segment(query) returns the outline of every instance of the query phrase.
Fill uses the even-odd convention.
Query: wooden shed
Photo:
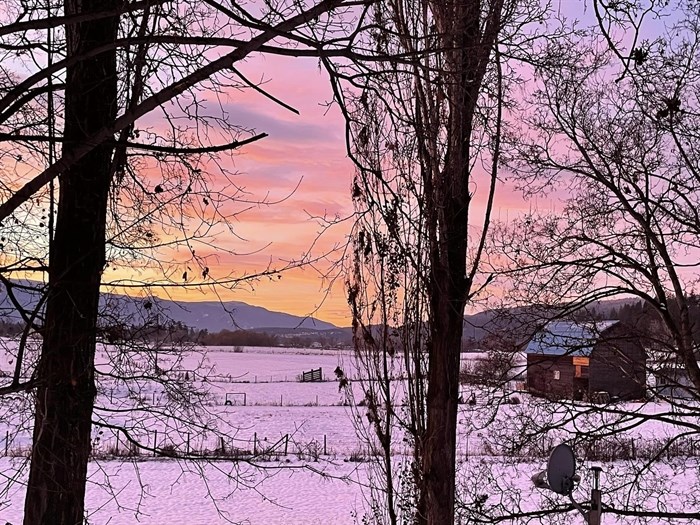
[[[582,322],[558,321],[548,323],[545,328],[534,335],[526,347],[527,361],[527,386],[532,394],[555,398],[582,399],[593,400],[606,398],[627,400],[644,398],[646,385],[646,354],[639,339],[631,329],[619,321]]]

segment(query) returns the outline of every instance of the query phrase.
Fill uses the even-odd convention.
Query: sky
[[[314,59],[288,58],[257,54],[237,66],[253,82],[264,82],[265,90],[299,111],[298,115],[253,91],[229,91],[222,96],[212,93],[206,102],[215,108],[221,101],[232,123],[269,136],[240,149],[229,169],[236,172],[234,184],[248,192],[250,202],[267,201],[275,204],[261,205],[253,204],[234,220],[235,235],[217,235],[213,244],[197,254],[209,256],[210,276],[214,279],[232,274],[240,276],[258,272],[269,266],[277,268],[308,255],[313,259],[331,253],[328,257],[315,264],[286,271],[278,278],[266,278],[240,286],[234,290],[219,290],[218,295],[190,289],[155,290],[156,294],[189,301],[212,300],[236,300],[298,315],[311,315],[344,327],[350,324],[343,277],[339,273],[335,282],[324,277],[329,267],[341,261],[351,225],[350,219],[325,231],[319,217],[350,217],[353,211],[350,191],[354,168],[346,153],[344,122],[338,108],[328,104],[333,97],[325,72]],[[556,206],[552,196],[526,202],[511,184],[505,183],[498,188],[493,219],[506,222],[527,209],[553,210]],[[476,197],[473,225],[478,229],[484,206]],[[139,125],[163,126],[155,112],[142,120]],[[126,276],[128,269],[109,277]],[[508,174],[502,170],[501,175],[505,179]]]
[[[226,109],[237,124],[268,134],[267,138],[244,147],[235,158],[236,182],[256,197],[283,201],[269,206],[255,206],[237,218],[235,226],[237,236],[217,239],[219,244],[244,255],[220,254],[211,270],[212,277],[232,270],[238,274],[256,271],[271,263],[278,266],[285,261],[298,259],[306,252],[316,257],[346,243],[352,221],[343,222],[320,234],[322,227],[317,216],[349,217],[353,211],[350,191],[354,168],[346,153],[344,122],[338,108],[327,104],[332,98],[328,77],[315,60],[256,55],[240,69],[253,80],[266,79],[265,90],[300,111],[298,116],[256,93],[235,93],[226,104]],[[351,322],[342,275],[333,283],[321,277],[329,265],[342,259],[343,249],[333,252],[328,259],[312,266],[285,271],[281,278],[263,279],[232,291],[220,290],[219,297],[224,300],[237,300],[274,310],[303,316],[310,315],[340,326],[348,326]],[[503,188],[497,196],[495,219],[507,220],[508,214],[528,206],[512,188]],[[213,299],[195,290],[170,290],[170,297],[190,301]]]
[[[234,220],[235,235],[218,235],[213,245],[203,250],[197,249],[199,255],[209,255],[210,277],[215,278],[230,275],[247,275],[271,266],[278,268],[307,254],[313,259],[331,253],[328,257],[313,265],[285,271],[280,278],[263,279],[239,286],[233,290],[219,289],[216,295],[209,290],[182,289],[172,288],[152,291],[157,295],[184,301],[233,300],[302,316],[310,315],[340,326],[349,326],[351,322],[343,276],[334,271],[335,282],[325,277],[328,268],[342,260],[351,225],[350,219],[323,231],[321,216],[346,218],[352,215],[351,186],[354,168],[346,153],[344,120],[338,108],[327,103],[333,99],[329,81],[317,60],[259,55],[251,57],[237,67],[252,81],[263,82],[268,92],[299,111],[298,115],[253,91],[230,91],[224,96],[202,94],[213,109],[222,102],[232,122],[258,133],[268,133],[267,138],[242,147],[232,161],[236,185],[249,193],[249,200],[276,202],[269,205],[253,205]],[[494,217],[506,220],[511,210],[524,209],[526,205],[511,189],[498,194]],[[124,278],[163,278],[152,272],[142,272],[135,265],[107,274],[105,281]],[[13,178],[17,183],[40,170],[41,166],[18,166]],[[163,127],[163,120],[154,112],[138,122],[139,127]],[[182,270],[171,269],[173,275],[181,275]]]
[[[227,92],[219,95],[200,92],[206,110],[216,115],[222,102],[233,123],[257,133],[267,133],[269,137],[239,149],[228,169],[235,172],[234,181],[237,187],[245,189],[248,202],[267,201],[275,204],[265,205],[240,204],[248,210],[237,216],[233,225],[235,235],[217,235],[213,246],[198,251],[198,255],[212,255],[208,261],[211,278],[255,273],[269,265],[278,268],[309,253],[311,258],[318,257],[346,242],[350,224],[346,222],[330,229],[319,237],[322,228],[318,216],[347,217],[352,213],[350,190],[353,167],[345,153],[344,122],[337,107],[329,109],[327,103],[332,97],[329,81],[315,60],[266,56],[257,54],[238,64],[238,69],[254,82],[262,82],[265,90],[298,110],[299,116],[251,90]],[[311,315],[345,327],[350,324],[343,283],[333,286],[319,276],[326,268],[320,263],[313,266],[283,272],[281,278],[265,279],[213,294],[210,290],[152,289],[156,295],[189,301],[216,300],[237,300],[275,310],[303,316]],[[0,172],[11,187],[25,183],[44,168],[43,159],[36,164],[30,155],[10,165],[3,157]],[[163,279],[162,273],[144,269],[145,264],[136,263],[106,273],[102,281]],[[138,121],[137,128],[163,131],[168,129],[159,111],[154,111]],[[35,66],[21,62],[12,65],[23,77],[36,71]],[[145,184],[167,181],[167,175],[148,170]],[[143,295],[146,291],[131,288],[125,292]],[[163,253],[163,261],[172,256],[177,260],[178,254]],[[40,279],[36,274],[21,277]],[[222,143],[213,137],[211,143]]]
[[[308,252],[313,256],[320,256],[347,240],[350,225],[347,221],[322,233],[321,222],[314,218],[324,215],[346,217],[353,213],[350,192],[354,166],[346,156],[343,119],[337,107],[328,108],[326,103],[332,96],[327,77],[314,60],[264,56],[257,55],[248,61],[239,69],[252,80],[266,79],[265,89],[300,112],[298,116],[256,93],[232,93],[225,107],[236,124],[269,134],[267,138],[241,148],[234,160],[237,184],[250,193],[251,200],[266,199],[278,203],[253,207],[238,217],[234,226],[237,237],[218,238],[217,242],[241,255],[219,254],[211,272],[213,277],[233,271],[238,274],[255,272],[270,263],[277,267]],[[343,282],[333,285],[321,278],[324,262],[315,266],[285,271],[280,278],[263,279],[232,291],[220,290],[219,297],[224,300],[237,300],[274,310],[300,315],[311,315],[344,327],[350,323]],[[196,291],[174,290],[171,297],[190,301],[213,299]],[[342,254],[336,253],[330,259],[340,258]]]
[[[231,274],[240,276],[257,272],[269,266],[277,268],[308,255],[313,259],[330,252],[330,256],[316,264],[283,272],[281,278],[264,279],[230,290],[220,290],[218,296],[191,289],[171,289],[154,293],[189,301],[220,299],[240,301],[298,315],[311,315],[339,325],[349,326],[350,320],[342,274],[333,282],[324,277],[329,266],[340,263],[352,221],[345,221],[325,231],[319,217],[350,217],[353,211],[350,191],[354,168],[346,154],[343,119],[338,108],[328,104],[332,97],[329,81],[317,60],[256,54],[237,66],[252,82],[264,81],[264,89],[299,111],[297,115],[251,90],[240,92],[232,90],[220,98],[212,92],[209,102],[213,108],[222,100],[232,122],[254,131],[268,133],[267,138],[243,147],[235,157],[230,168],[236,172],[235,183],[249,193],[249,200],[275,202],[269,205],[252,204],[246,212],[236,217],[234,225],[235,235],[218,235],[213,245],[197,253],[210,256],[210,276],[215,279]],[[493,218],[504,222],[529,209],[552,210],[557,206],[552,196],[526,202],[514,188],[506,183],[498,188]],[[12,171],[5,178],[16,182],[40,170],[41,166],[22,165],[18,160],[18,166],[0,166]],[[592,12],[580,12],[586,4],[561,0],[559,10],[591,18]],[[155,112],[142,120],[138,125],[160,125]],[[473,224],[478,229],[483,203],[477,200]],[[28,62],[22,65],[24,75],[30,73],[38,66]],[[126,276],[133,268],[113,277]],[[171,269],[173,276],[183,271]]]
[[[207,102],[214,108],[222,101],[231,121],[256,132],[267,133],[268,137],[240,149],[230,168],[236,172],[235,184],[249,192],[250,201],[280,201],[271,205],[253,205],[234,220],[235,235],[218,235],[213,245],[197,253],[212,256],[208,262],[212,279],[232,274],[241,276],[257,272],[268,266],[279,267],[309,254],[312,259],[332,251],[327,259],[316,264],[283,272],[281,278],[264,279],[240,286],[233,290],[220,289],[217,295],[192,289],[153,290],[155,294],[188,301],[214,300],[237,300],[274,310],[303,316],[310,315],[341,326],[351,324],[342,274],[333,283],[323,277],[329,266],[340,261],[344,251],[332,249],[346,245],[351,225],[349,219],[318,235],[324,229],[318,216],[348,217],[352,214],[351,187],[354,168],[346,153],[344,121],[338,108],[327,104],[332,98],[329,80],[317,60],[256,54],[236,66],[253,82],[264,82],[265,90],[299,111],[297,115],[251,90],[241,92],[231,90],[222,96],[212,93]],[[494,219],[505,221],[531,206],[509,185],[498,189],[494,211]],[[148,273],[138,274],[138,268],[126,268],[108,276],[112,279],[132,276],[140,278],[149,277]],[[139,126],[164,126],[154,111],[138,122]],[[478,228],[484,204],[477,201],[473,224]],[[547,199],[533,205],[550,208]],[[182,275],[182,269],[176,270],[173,263],[172,275]]]

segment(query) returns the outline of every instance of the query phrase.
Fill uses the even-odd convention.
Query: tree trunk
[[[430,294],[431,312],[427,404],[427,426],[423,449],[423,500],[422,519],[430,525],[453,524],[454,520],[456,461],[456,439],[461,341],[463,330],[465,304],[470,287],[465,278],[467,241],[466,230],[468,203],[459,198],[448,197],[444,208],[447,226],[443,223],[440,236],[443,241],[436,243],[431,258],[431,279]]]
[[[77,525],[84,521],[84,502],[87,467],[91,446],[91,422],[95,396],[94,365],[97,316],[101,275],[105,262],[105,238],[107,202],[110,185],[111,146],[102,144],[59,177],[60,189],[55,234],[50,253],[49,286],[41,356],[37,372],[38,383],[31,463],[25,505],[24,525]],[[68,67],[66,74],[64,142],[64,154],[77,144],[114,120],[117,106],[116,55],[113,50]],[[116,39],[118,18],[112,17],[66,27],[68,58]],[[65,0],[65,15],[114,8],[120,0]]]
[[[456,459],[456,434],[459,385],[459,355],[464,309],[441,298],[437,320],[431,329],[433,338],[430,350],[430,364],[428,377],[427,418],[428,423],[424,447],[423,465],[424,511],[421,521],[431,524],[452,524],[454,519]]]
[[[460,356],[466,301],[471,292],[471,283],[468,278],[467,260],[471,171],[471,145],[474,115],[493,41],[486,30],[482,32],[480,18],[481,0],[469,0],[465,2],[432,4],[444,48],[448,49],[446,65],[447,90],[450,110],[447,123],[448,143],[444,167],[432,189],[434,206],[428,219],[432,229],[430,302],[431,306],[429,362],[427,403],[427,428],[423,448],[423,489],[419,509],[420,521],[433,525],[453,524],[455,515],[456,445]]]

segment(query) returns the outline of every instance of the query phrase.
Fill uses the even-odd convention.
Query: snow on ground
[[[242,472],[234,471],[235,466],[229,462],[194,467],[170,458],[135,462],[108,461],[92,462],[89,468],[89,480],[86,504],[90,524],[95,525],[221,525],[232,522],[247,525],[361,525],[365,507],[362,486],[367,480],[367,464],[323,460],[308,464],[316,470],[305,469],[302,462],[270,463],[264,471],[254,471],[241,466]],[[544,508],[550,499],[560,504],[567,503],[567,498],[533,488],[530,478],[544,464],[526,463],[502,463],[498,460],[475,458],[461,465],[459,483],[479,485],[478,492],[487,496],[486,506],[497,504],[504,495],[522,512]],[[666,476],[677,489],[675,493],[652,496],[651,508],[660,503],[668,509],[693,510],[685,507],[684,490],[696,484],[698,464],[694,462],[683,469],[667,465],[660,466],[655,476]],[[0,498],[0,523],[18,525],[22,522],[24,493],[21,484],[16,484]],[[541,518],[540,524],[583,524],[582,518],[574,512],[563,515]],[[637,522],[633,519],[604,514],[604,524],[609,525],[628,525]],[[623,464],[608,464],[603,472],[603,488],[605,492],[607,472],[613,479],[614,471],[626,468]],[[13,471],[12,458],[0,458],[0,472]],[[586,501],[588,492],[586,485],[575,492],[577,501]],[[517,525],[518,520],[505,520],[503,525]],[[613,503],[604,491],[603,503]],[[239,479],[239,484],[233,481],[232,475]],[[584,482],[588,473],[583,470]],[[108,476],[109,488],[104,485]]]
[[[230,347],[208,347],[199,351],[206,350],[207,361],[214,366],[213,375],[231,378],[235,383],[244,382],[254,383],[271,382],[296,381],[298,376],[304,371],[322,368],[324,379],[331,380],[335,378],[334,373],[335,367],[340,366],[349,374],[355,374],[350,351],[265,347],[245,347],[242,352],[233,352]],[[185,359],[185,365],[194,365],[198,355],[193,353],[193,359]]]
[[[187,467],[174,460],[152,460],[135,463],[111,461],[91,463],[86,503],[90,523],[96,525],[132,525],[136,523],[144,525],[210,525],[231,522],[252,525],[340,525],[353,523],[352,513],[362,506],[362,495],[357,481],[363,480],[363,472],[356,470],[357,464],[329,464],[325,462],[314,465],[323,469],[326,477],[305,468],[291,468],[289,464],[271,465],[263,472],[243,472],[243,478],[255,488],[238,487],[228,475],[232,467],[231,463],[204,466],[202,475],[198,472],[182,472]],[[10,505],[0,497],[0,523],[17,525],[22,522],[24,493],[22,486],[16,485],[9,494]],[[10,470],[10,459],[1,458],[0,471]],[[110,491],[96,485],[102,483],[109,474]]]
[[[208,389],[207,410],[232,428],[227,445],[251,451],[254,446],[265,448],[290,435],[288,455],[258,464],[262,470],[225,460],[209,464],[187,463],[173,459],[102,459],[91,462],[87,504],[92,524],[219,524],[229,520],[253,525],[300,524],[345,524],[362,523],[364,503],[361,484],[367,482],[367,463],[350,461],[362,456],[362,445],[356,435],[355,425],[367,425],[367,419],[344,405],[345,397],[339,390],[332,371],[339,365],[351,379],[359,377],[349,352],[268,348],[234,352],[229,348],[212,348],[188,353],[177,366],[182,375],[203,363],[211,370],[208,379],[197,378],[198,384]],[[534,489],[529,478],[544,467],[545,460],[526,463],[521,460],[485,457],[499,444],[507,443],[508,433],[517,431],[517,425],[543,411],[543,417],[552,417],[551,408],[518,392],[521,404],[490,406],[490,399],[476,388],[477,405],[460,405],[458,452],[463,483],[477,483],[477,489],[495,493],[508,484],[508,494],[518,494],[524,509],[539,509],[545,496]],[[0,523],[21,523],[25,472],[12,484],[10,480],[25,458],[1,457],[0,462]],[[161,387],[143,384],[141,400],[133,401],[118,383],[104,383],[97,403],[107,408],[123,402],[145,403],[151,407],[166,407]],[[682,487],[696,487],[700,476],[696,457],[683,466],[661,465],[656,475]],[[657,438],[671,432],[673,427],[656,422],[634,430],[633,438]],[[0,456],[4,449],[6,432],[20,427],[17,413],[11,419],[0,417]],[[295,381],[299,373],[322,367],[324,382],[304,383]],[[18,452],[29,444],[29,426],[8,444],[9,452]],[[625,406],[649,413],[663,414],[670,408],[661,402]],[[0,349],[0,372],[12,373],[13,355]],[[104,435],[95,444],[95,452],[106,454],[116,438]],[[193,449],[213,449],[218,443],[206,443],[206,435],[192,442]],[[684,500],[670,493],[664,503],[683,511]],[[176,364],[174,356],[160,355],[157,364],[164,369]],[[99,366],[107,367],[109,347],[98,352]],[[357,382],[353,384],[355,399],[364,397]],[[561,417],[579,407],[567,407]],[[111,488],[106,490],[103,483],[108,477]],[[617,521],[606,517],[606,525]],[[243,469],[231,476],[233,468]],[[397,458],[406,451],[396,450]],[[464,399],[472,393],[467,387]],[[104,417],[117,417],[106,411]]]

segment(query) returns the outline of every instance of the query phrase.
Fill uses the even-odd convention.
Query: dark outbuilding
[[[547,324],[545,328],[534,335],[526,347],[527,359],[527,390],[536,395],[555,398],[598,400],[617,398],[623,400],[641,399],[645,396],[646,380],[646,354],[638,336],[626,325],[618,321],[581,322],[558,321]]]

